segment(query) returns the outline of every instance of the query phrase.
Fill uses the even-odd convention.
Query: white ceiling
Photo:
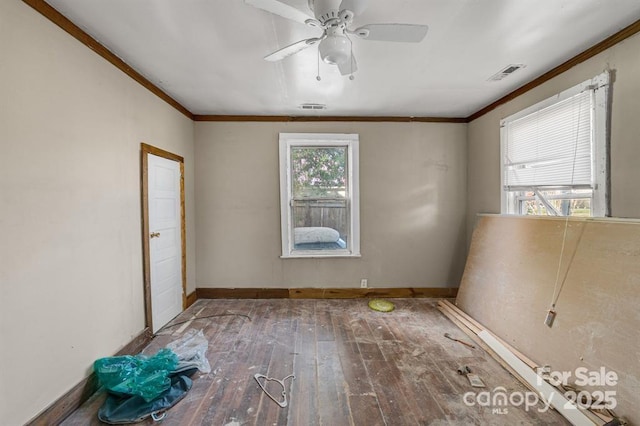
[[[354,27],[370,23],[408,23],[429,25],[426,39],[418,44],[384,42],[355,39],[353,49],[359,68],[353,81],[340,75],[336,66],[320,63],[321,81],[317,81],[317,50],[315,46],[277,63],[263,61],[263,56],[294,42],[319,35],[320,31],[257,9],[237,0],[46,0],[55,8],[193,113],[220,115],[285,115],[466,117],[613,34],[640,18],[640,0],[370,0],[368,9],[354,20]],[[525,63],[525,68],[498,82],[488,82],[489,78],[508,64]],[[298,106],[303,103],[327,104],[327,111],[303,111]],[[305,0],[281,0],[312,15]]]

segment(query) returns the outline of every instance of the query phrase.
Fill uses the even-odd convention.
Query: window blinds
[[[544,186],[592,186],[592,118],[594,90],[586,90],[578,94],[518,119],[505,123],[507,140],[504,150],[504,184],[506,190],[514,190]]]

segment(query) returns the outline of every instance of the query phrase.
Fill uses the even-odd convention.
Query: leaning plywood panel
[[[601,392],[609,391],[608,398],[616,403],[615,411],[635,424],[640,423],[640,308],[640,222],[635,221],[520,217],[487,215],[479,217],[456,302],[460,308],[491,331],[540,365],[549,364],[553,372],[563,373],[569,384],[578,383],[583,388]],[[545,317],[555,299],[556,316],[551,328],[544,325]]]

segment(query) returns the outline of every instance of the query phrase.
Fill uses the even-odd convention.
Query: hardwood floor
[[[437,309],[437,299],[391,299],[396,305],[394,312],[382,313],[369,310],[366,300],[303,300],[287,299],[245,300],[200,300],[177,318],[175,322],[211,315],[235,313],[250,316],[218,316],[162,330],[143,353],[152,354],[190,328],[202,329],[209,340],[208,356],[212,369],[210,374],[195,374],[193,387],[184,399],[167,412],[163,425],[218,425],[222,426],[263,425],[309,426],[314,425],[518,425],[564,425],[569,423],[555,411],[538,412],[542,404],[526,409],[524,404],[495,407],[466,404],[463,397],[468,391],[467,401],[474,402],[481,391],[493,394],[496,387],[503,387],[506,394],[524,393],[528,390],[480,348],[473,349],[444,337],[444,332],[467,342],[467,337]],[[256,372],[278,380],[295,373],[295,379],[285,380],[289,405],[282,409],[262,391],[254,379]],[[99,425],[96,414],[105,396],[99,392],[67,419],[62,425]],[[487,388],[473,388],[466,377],[458,374],[457,369],[465,365],[481,377]],[[281,386],[269,381],[265,387],[276,397],[280,397]],[[154,424],[149,420],[140,424]]]

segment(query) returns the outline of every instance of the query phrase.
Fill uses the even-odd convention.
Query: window
[[[358,158],[358,145],[359,139],[357,134],[306,134],[280,133],[280,187],[281,207],[282,257],[327,257],[360,256],[359,235]]]
[[[521,215],[591,216],[605,216],[609,215],[608,196],[608,133],[607,129],[608,109],[609,75],[607,71],[600,75],[509,117],[501,121],[502,193],[502,213]]]

